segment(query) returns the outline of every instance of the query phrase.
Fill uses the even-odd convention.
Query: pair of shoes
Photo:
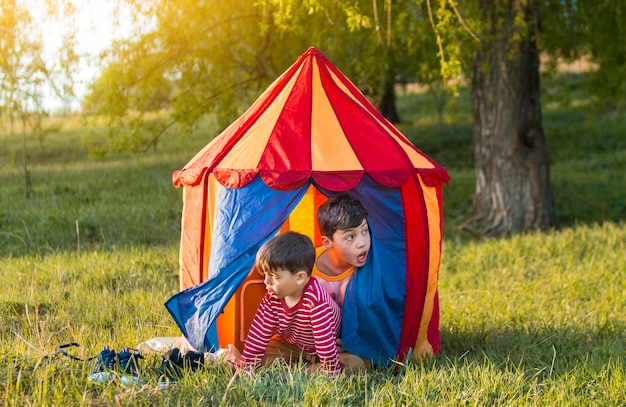
[[[204,354],[201,352],[193,351],[189,351],[184,354],[182,354],[178,348],[171,349],[162,356],[162,363],[159,372],[168,380],[174,380],[178,378],[186,371],[190,371],[194,372],[204,367]]]
[[[104,346],[102,351],[97,356],[90,380],[101,384],[115,379],[118,374],[120,375],[120,380],[126,384],[135,382],[139,372],[138,360],[144,358],[136,349],[130,348],[124,348],[118,354],[114,350],[109,348],[109,346]]]

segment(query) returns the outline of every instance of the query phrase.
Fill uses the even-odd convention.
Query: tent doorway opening
[[[249,328],[258,306],[265,293],[264,275],[253,267],[244,281],[227,304],[216,321],[219,344],[234,344],[239,350],[243,349]],[[307,235],[317,248],[322,245],[321,238],[316,218],[317,210],[328,198],[311,184],[303,197],[280,228],[279,232],[294,231]]]

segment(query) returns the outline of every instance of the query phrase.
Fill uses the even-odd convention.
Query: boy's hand
[[[234,345],[230,344],[228,344],[226,348],[226,353],[224,356],[227,361],[235,365],[237,365],[241,357],[241,353],[239,351]]]

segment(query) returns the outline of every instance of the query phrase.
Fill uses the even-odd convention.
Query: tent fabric
[[[347,287],[344,300],[342,326],[342,345],[344,349],[376,364],[381,364],[398,353],[405,305],[411,306],[414,304],[406,301],[406,258],[403,254],[407,249],[404,229],[396,225],[402,225],[403,216],[401,190],[396,188],[385,188],[368,177],[364,178],[349,194],[360,200],[369,212],[368,221],[370,227],[372,244],[367,262],[356,272]]]
[[[209,269],[216,272],[213,277],[170,298],[165,305],[183,333],[194,347],[205,350],[217,349],[220,345],[217,339],[215,320],[229,299],[240,285],[253,266],[255,254],[261,244],[279,231],[269,225],[282,225],[308,188],[308,183],[296,190],[282,191],[269,188],[257,178],[244,188],[223,190],[219,197],[218,210],[219,221],[213,234],[220,237],[213,242],[216,255],[211,258]],[[407,282],[405,256],[399,255],[406,252],[404,230],[395,226],[403,222],[401,189],[382,187],[366,175],[358,185],[347,193],[362,201],[369,213],[368,221],[372,235],[372,246],[366,265],[359,269],[348,286],[344,303],[342,332],[343,348],[378,364],[396,355],[399,346],[405,307],[413,307],[415,303],[405,301]],[[332,196],[337,192],[320,189],[323,193]],[[231,229],[241,231],[236,235],[229,233]],[[404,347],[412,347],[413,343],[408,342]]]
[[[252,268],[256,254],[261,245],[278,231],[278,227],[282,224],[305,192],[306,188],[289,191],[277,191],[269,188],[258,178],[246,188],[236,189],[223,189],[220,194],[217,210],[218,214],[214,232],[213,253],[208,267],[212,272],[211,277],[201,284],[192,287],[170,298],[165,304],[183,334],[195,348],[206,350],[215,350],[219,348],[215,326],[215,320],[226,304]],[[272,208],[271,212],[264,208]],[[238,233],[230,233],[234,229]]]
[[[180,260],[181,291],[166,302],[166,307],[183,333],[197,349],[210,350],[221,346],[215,320],[251,270],[257,249],[270,237],[288,228],[308,234],[318,244],[319,236],[314,213],[325,198],[343,191],[358,198],[369,211],[368,220],[372,234],[372,248],[366,264],[356,272],[347,289],[343,312],[342,341],[345,349],[377,364],[395,358],[436,353],[440,350],[437,284],[441,251],[443,213],[441,185],[449,180],[447,171],[421,152],[378,112],[354,85],[316,49],[310,48],[258,98],[245,113],[202,149],[181,169],[171,175],[174,185],[183,189]],[[302,222],[308,223],[304,230],[292,229]]]
[[[415,147],[373,107],[353,84],[316,49],[311,48],[270,86],[248,110],[195,156],[183,169],[173,172],[173,182],[176,186],[197,185],[205,172],[212,172],[221,184],[230,188],[239,188],[251,182],[258,173],[267,185],[276,189],[296,188],[312,177],[321,187],[335,191],[344,191],[354,187],[365,172],[384,186],[399,187],[408,181],[416,172],[428,175],[429,185],[437,185],[448,180],[447,172]]]

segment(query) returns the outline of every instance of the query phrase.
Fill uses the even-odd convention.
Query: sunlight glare
[[[62,43],[64,36],[76,29],[77,52],[84,56],[77,72],[75,92],[77,100],[71,103],[70,110],[78,110],[82,98],[86,95],[88,84],[95,80],[100,70],[100,63],[99,54],[109,48],[115,40],[124,38],[131,34],[130,18],[124,14],[116,0],[73,0],[73,5],[77,8],[74,20],[75,27],[71,26],[69,22],[62,24],[58,21],[45,18],[41,2],[36,0],[23,0],[35,21],[43,23],[40,25],[44,47],[44,57],[49,61],[53,61]],[[67,108],[50,90],[47,95],[45,104],[47,109],[54,112]],[[114,12],[119,17],[117,26]]]

